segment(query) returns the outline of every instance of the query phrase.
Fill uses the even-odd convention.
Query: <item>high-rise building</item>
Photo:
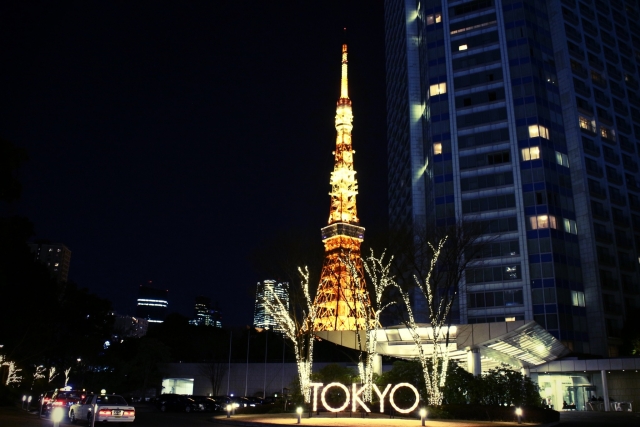
[[[521,320],[535,320],[574,352],[616,357],[621,341],[620,331],[627,317],[640,308],[639,252],[640,246],[640,177],[639,173],[640,101],[638,66],[640,59],[640,13],[637,1],[609,0],[389,0],[385,2],[387,69],[390,226],[397,231],[449,226],[461,220],[480,223],[490,243],[479,260],[467,269],[460,287],[457,311],[461,324]]]
[[[71,252],[65,245],[57,243],[52,243],[37,242],[27,244],[35,255],[36,259],[45,264],[53,276],[58,280],[65,283],[68,279],[69,268],[70,264]]]
[[[364,270],[360,252],[360,247],[364,237],[364,228],[360,226],[356,206],[356,197],[358,190],[353,161],[352,135],[353,122],[352,103],[348,94],[348,79],[347,44],[342,44],[342,52],[340,97],[337,102],[335,126],[337,132],[336,147],[334,153],[334,169],[330,177],[331,191],[331,200],[328,224],[321,230],[325,251],[325,256],[319,284],[315,299],[316,314],[313,326],[313,331],[363,330],[367,328],[366,323],[371,321],[373,315],[367,290],[364,280]]]
[[[162,323],[167,315],[168,307],[168,290],[162,290],[146,285],[140,285],[138,295],[136,311],[136,317],[145,319],[150,323]]]
[[[131,337],[140,338],[146,335],[148,328],[148,322],[146,319],[125,315],[118,314],[114,312],[111,314],[114,316],[113,335],[112,340],[121,339],[127,337]]]
[[[195,298],[194,317],[189,323],[195,325],[211,326],[221,328],[221,314],[219,310],[213,307],[210,298],[203,296],[198,296]]]
[[[257,283],[255,304],[253,326],[273,330],[280,332],[284,331],[272,316],[265,308],[263,301],[273,301],[276,297],[282,302],[283,306],[289,309],[289,286],[288,282],[280,282],[273,280],[265,280]]]

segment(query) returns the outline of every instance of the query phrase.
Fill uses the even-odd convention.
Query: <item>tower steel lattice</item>
[[[353,165],[353,154],[351,133],[353,126],[352,103],[348,95],[347,62],[347,44],[342,44],[342,62],[341,95],[337,103],[335,125],[337,133],[336,148],[334,155],[334,168],[330,178],[331,190],[331,201],[328,225],[321,230],[325,251],[325,257],[318,289],[315,299],[316,314],[313,325],[313,331],[365,330],[368,322],[373,322],[373,316],[369,297],[364,279],[364,270],[360,252],[360,248],[364,235],[364,228],[360,226],[356,208],[357,182]],[[348,266],[355,267],[356,275]]]

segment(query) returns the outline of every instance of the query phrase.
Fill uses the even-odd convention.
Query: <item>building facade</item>
[[[257,283],[255,304],[253,325],[256,327],[274,330],[279,332],[283,331],[275,319],[266,309],[264,303],[265,300],[272,301],[277,297],[288,310],[289,308],[289,286],[288,282],[280,282],[268,279]]]
[[[189,323],[195,325],[200,325],[218,327],[218,328],[222,327],[221,318],[221,314],[219,310],[213,307],[210,298],[203,296],[198,296],[195,298],[194,317]]]
[[[481,225],[484,239],[491,241],[467,270],[460,290],[455,320],[463,324],[535,320],[573,352],[615,357],[621,344],[621,329],[630,313],[640,308],[639,248],[640,242],[640,193],[639,176],[640,100],[638,66],[640,59],[640,14],[637,1],[610,0],[389,0],[385,2],[387,70],[390,229],[399,231],[451,226],[460,220]]]
[[[136,310],[136,317],[145,319],[150,323],[162,323],[168,313],[168,290],[163,290],[142,284],[139,288]]]
[[[45,264],[51,273],[58,281],[65,282],[68,280],[69,269],[70,265],[71,252],[64,244],[50,243],[29,243],[28,245],[35,256],[37,260]]]

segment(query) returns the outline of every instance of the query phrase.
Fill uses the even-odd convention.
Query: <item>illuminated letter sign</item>
[[[383,392],[381,393],[376,384],[373,384],[373,388],[380,400],[380,413],[384,413],[384,398],[388,392],[392,384],[388,384],[385,388]]]
[[[352,390],[350,394],[348,387],[338,382],[333,382],[325,386],[321,383],[311,383],[310,385],[313,389],[313,411],[317,411],[318,388],[323,388],[320,394],[322,404],[327,411],[334,412],[339,412],[345,410],[349,405],[351,400],[351,411],[356,411],[359,404],[366,412],[372,412],[360,397],[365,387],[363,385],[359,390],[356,383],[352,383]],[[379,398],[380,402],[380,412],[384,414],[384,399],[389,394],[389,404],[398,412],[404,414],[410,413],[418,407],[420,399],[419,392],[412,384],[406,383],[400,383],[392,387],[391,383],[387,385],[381,393],[380,389],[373,383],[373,389]],[[402,387],[406,387],[412,390],[415,395],[415,401],[410,408],[403,409],[397,406],[394,399],[395,392]],[[326,394],[329,389],[335,387],[341,388],[345,394],[345,402],[339,407],[331,407],[326,400]]]
[[[359,396],[362,392],[364,390],[365,386],[361,387],[358,391],[356,383],[352,383],[352,411],[356,411],[357,409],[357,405],[360,405],[366,412],[370,412],[370,410],[365,403],[361,400]]]
[[[313,387],[313,411],[317,411],[317,400],[318,388],[322,386],[324,384],[320,383],[310,383],[310,386]]]
[[[404,414],[409,413],[416,409],[419,403],[419,394],[417,389],[412,385],[408,383],[400,383],[395,385],[391,391],[389,399],[391,406],[397,411]],[[416,399],[414,403],[410,408],[406,409],[402,409],[397,406],[394,401],[394,393],[401,387],[408,387],[414,392]]]
[[[348,388],[344,385],[340,383],[334,382],[324,387],[321,396],[321,400],[323,405],[328,411],[333,412],[339,412],[343,410],[348,406],[350,398],[350,394]],[[325,399],[326,392],[332,387],[338,387],[342,389],[345,393],[345,403],[338,408],[334,408],[329,406]]]

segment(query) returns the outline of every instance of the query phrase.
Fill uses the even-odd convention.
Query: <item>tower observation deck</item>
[[[322,237],[325,249],[325,256],[319,286],[315,299],[316,315],[313,326],[313,331],[331,331],[364,330],[368,322],[374,322],[369,297],[364,280],[364,270],[360,252],[360,247],[364,237],[364,228],[359,225],[359,220],[357,216],[356,199],[358,188],[353,165],[352,131],[353,125],[352,103],[348,96],[347,59],[347,44],[342,44],[342,64],[341,93],[336,107],[335,126],[337,133],[336,148],[334,152],[334,168],[330,178],[331,190],[331,199],[328,225],[321,229]],[[352,274],[347,264],[354,266],[357,274]]]

